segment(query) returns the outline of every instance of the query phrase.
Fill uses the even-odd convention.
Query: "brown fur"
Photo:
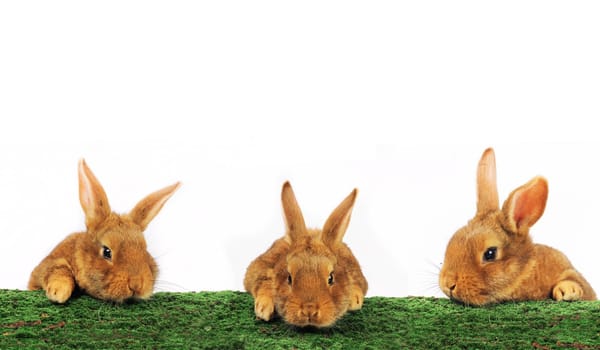
[[[448,244],[444,261],[439,278],[440,287],[444,293],[454,300],[470,305],[480,305],[508,301],[537,300],[552,298],[556,300],[595,300],[596,296],[591,286],[573,267],[565,255],[559,251],[547,246],[533,243],[529,235],[529,229],[543,214],[547,200],[548,186],[544,178],[536,177],[510,194],[500,210],[496,185],[496,171],[494,151],[490,148],[484,152],[479,163],[477,179],[478,187],[477,214],[467,225],[456,232]],[[496,247],[496,258],[491,261],[484,260],[484,254],[490,247]]]
[[[141,200],[129,214],[119,215],[111,211],[105,192],[83,159],[79,163],[79,183],[80,201],[85,214],[87,231],[71,234],[55,247],[53,251],[32,271],[28,286],[30,290],[44,289],[48,298],[56,303],[63,303],[68,300],[76,286],[90,295],[100,299],[118,302],[131,298],[146,299],[151,296],[158,272],[158,268],[153,258],[147,251],[143,231],[178,187],[178,183],[153,193]],[[109,247],[112,257],[108,260],[104,256],[104,247]]]
[[[244,280],[245,289],[255,298],[255,313],[257,317],[266,321],[270,320],[276,312],[288,323],[298,326],[328,327],[332,325],[349,310],[356,310],[361,308],[368,286],[357,260],[342,239],[348,226],[357,191],[355,190],[334,210],[326,222],[322,230],[306,228],[303,217],[290,184],[286,181],[282,190],[282,201],[287,227],[286,235],[275,241],[272,246],[249,265]],[[333,284],[328,284],[331,273],[333,277]]]

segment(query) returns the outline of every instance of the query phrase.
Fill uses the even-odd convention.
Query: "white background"
[[[333,208],[356,186],[359,195],[345,239],[361,263],[370,284],[369,296],[440,295],[436,279],[447,241],[475,212],[475,172],[480,155],[489,145],[496,149],[500,200],[536,174],[549,179],[550,193],[545,215],[531,230],[534,240],[561,249],[598,291],[600,284],[598,269],[600,170],[598,123],[600,108],[600,13],[597,2],[520,1],[486,2],[307,1],[292,3],[277,1],[209,2],[159,1],[47,2],[1,2],[0,8],[0,288],[25,289],[31,270],[67,234],[85,228],[77,191],[77,160],[83,156],[104,186],[114,211],[126,212],[148,193],[180,180],[183,184],[147,229],[147,241],[161,268],[157,291],[241,290],[246,266],[284,232],[279,195],[283,181],[290,179],[309,226],[321,226]]]

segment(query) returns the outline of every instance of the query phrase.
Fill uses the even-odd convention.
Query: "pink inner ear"
[[[512,214],[516,227],[520,229],[523,225],[530,226],[536,223],[543,213],[545,208],[546,196],[545,186],[536,184],[514,194],[513,200],[514,206]]]
[[[84,175],[83,174],[80,178],[81,185],[80,186],[80,200],[82,205],[84,209],[84,211],[90,210],[92,207],[93,198],[92,197],[93,190],[90,182],[88,178]]]
[[[520,194],[515,194],[514,201],[513,219],[517,228],[521,228],[521,221],[525,218],[528,206],[528,199],[526,193],[518,193]]]

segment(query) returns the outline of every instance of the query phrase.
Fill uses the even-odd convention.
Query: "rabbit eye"
[[[291,274],[288,274],[287,281],[290,286],[292,283],[292,278]]]
[[[496,260],[497,252],[497,247],[489,247],[484,253],[483,257],[484,261],[492,261]]]
[[[332,271],[329,275],[328,282],[329,285],[332,285],[334,282],[333,272]]]
[[[111,249],[105,246],[103,246],[102,249],[102,254],[103,258],[110,261],[112,258],[112,253]]]

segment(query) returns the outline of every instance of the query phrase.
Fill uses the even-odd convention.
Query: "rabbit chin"
[[[99,299],[116,303],[122,303],[129,300],[145,300],[149,299],[152,295],[152,291],[146,292],[143,294],[138,294],[130,290],[126,291],[117,291],[113,289],[108,290],[95,293],[90,291],[86,291],[87,293],[96,298]]]
[[[326,318],[318,316],[316,317],[312,317],[304,316],[300,314],[295,314],[293,315],[285,315],[284,318],[285,321],[290,324],[299,327],[309,327],[324,328],[329,327],[333,325],[337,319],[332,317],[328,317]]]
[[[108,285],[98,289],[85,289],[86,293],[98,299],[109,301],[117,303],[121,303],[127,300],[145,300],[150,298],[153,293],[153,287],[149,286],[142,289],[135,290],[131,288],[126,280],[122,281],[112,280]]]
[[[452,291],[443,291],[450,299],[454,301],[465,305],[474,306],[481,306],[498,302],[495,297],[494,299],[489,293],[482,290],[478,291],[474,290],[466,290],[457,288]]]

